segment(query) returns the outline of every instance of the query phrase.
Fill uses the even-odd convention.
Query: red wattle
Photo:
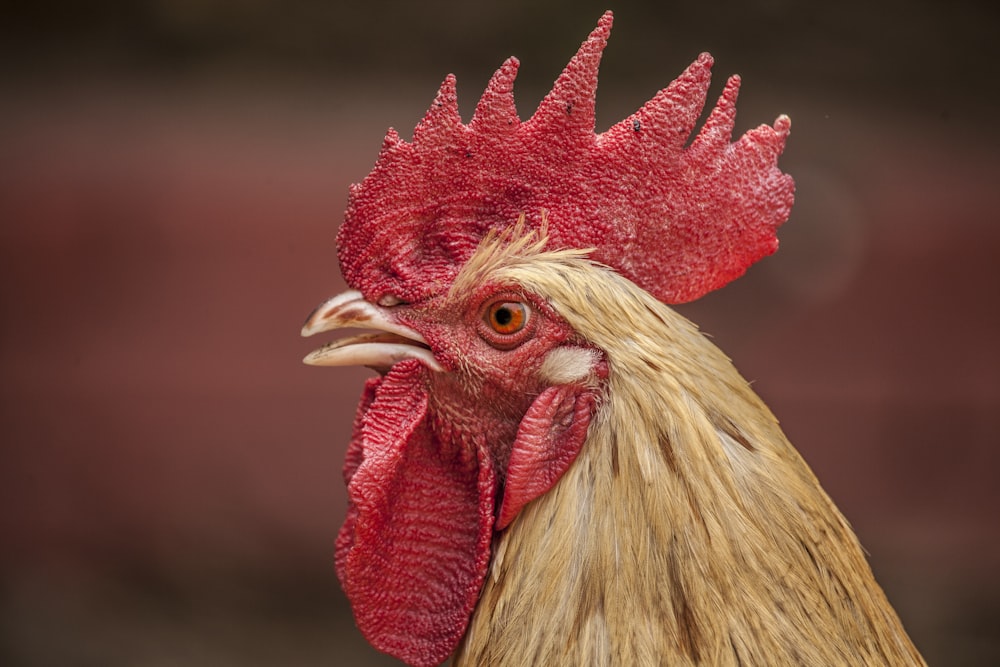
[[[568,385],[549,387],[536,398],[522,420],[511,452],[503,498],[496,523],[497,530],[502,530],[511,522],[526,504],[550,490],[575,460],[585,440],[595,403],[594,395],[584,388]]]
[[[337,570],[361,631],[373,646],[412,665],[437,665],[451,654],[464,633],[488,566],[493,523],[495,477],[487,456],[466,457],[435,442],[427,422],[426,368],[414,359],[396,364],[381,382],[368,383],[361,407],[362,412],[349,453],[348,462],[358,461],[355,471],[346,470],[350,508],[337,542]]]

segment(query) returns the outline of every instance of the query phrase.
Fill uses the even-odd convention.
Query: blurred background
[[[599,130],[634,111],[705,49],[717,57],[713,99],[730,72],[743,75],[738,131],[790,114],[794,128],[781,166],[798,180],[797,203],[778,254],[758,264],[744,279],[680,310],[715,338],[765,399],[861,536],[877,574],[929,663],[966,666],[1000,664],[1000,554],[997,419],[1000,409],[1000,247],[997,11],[987,3],[727,1],[705,3],[556,1],[335,3],[303,0],[93,0],[87,3],[43,0],[8,4],[0,28],[0,663],[7,666],[397,664],[369,649],[355,628],[332,567],[333,542],[346,502],[339,470],[365,371],[305,368],[299,360],[316,343],[299,339],[299,326],[314,305],[343,288],[333,248],[349,185],[367,174],[390,124],[408,138],[446,73],[455,72],[466,121],[492,71],[512,53],[523,61],[516,96],[525,119],[607,7],[617,18],[601,70]]]

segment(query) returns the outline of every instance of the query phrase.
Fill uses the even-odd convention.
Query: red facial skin
[[[383,378],[369,380],[359,410],[345,468],[351,508],[337,541],[337,569],[354,609],[357,623],[374,646],[414,664],[436,665],[447,657],[463,634],[488,565],[493,531],[505,527],[525,504],[547,491],[574,460],[585,439],[587,427],[597,401],[594,386],[607,375],[603,362],[596,363],[588,383],[553,386],[539,373],[547,354],[560,345],[585,345],[578,335],[538,297],[508,287],[485,284],[460,302],[444,294],[417,304],[401,304],[388,309],[395,321],[414,330],[426,340],[443,370],[434,373],[414,359],[396,363]],[[491,306],[497,303],[525,304],[527,316],[522,327],[500,333],[490,321]]]
[[[447,297],[438,297],[417,305],[400,307],[399,320],[424,336],[438,360],[449,372],[428,374],[428,389],[431,413],[435,431],[444,439],[455,443],[479,437],[487,446],[502,484],[511,445],[523,417],[536,396],[549,386],[539,375],[539,369],[549,351],[563,344],[585,344],[574,331],[545,304],[532,295],[497,286],[484,286],[463,305],[448,303]],[[525,327],[515,334],[506,336],[494,332],[485,322],[486,307],[498,300],[526,303],[531,312]]]

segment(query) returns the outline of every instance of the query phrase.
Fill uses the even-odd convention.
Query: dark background
[[[408,137],[447,72],[456,72],[466,120],[491,72],[511,53],[523,61],[516,95],[525,119],[607,6],[617,13],[602,71],[599,130],[629,114],[706,49],[717,57],[713,99],[729,72],[744,75],[738,131],[789,113],[794,127],[782,166],[798,180],[797,207],[781,232],[782,250],[736,283],[681,310],[709,332],[760,392],[862,537],[878,576],[929,662],[945,665],[1000,665],[1000,547],[997,472],[1000,467],[1000,249],[997,13],[987,3],[723,1],[678,4],[666,2],[296,2],[217,0],[42,2],[7,3],[0,27],[0,663],[13,666],[394,664],[371,651],[355,630],[332,568],[332,542],[345,508],[339,468],[365,370],[315,370],[298,362],[315,343],[298,339],[300,322],[316,303],[342,289],[333,244],[349,185],[367,174],[389,124]]]

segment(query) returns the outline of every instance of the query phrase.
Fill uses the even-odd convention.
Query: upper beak
[[[329,299],[316,308],[309,316],[302,328],[301,335],[305,337],[339,328],[354,327],[374,329],[381,333],[371,333],[335,340],[308,354],[303,360],[306,364],[321,366],[364,365],[380,370],[386,370],[396,363],[405,359],[418,359],[434,371],[444,370],[429,348],[425,339],[416,331],[395,321],[386,310],[365,300],[359,291],[349,290]]]

